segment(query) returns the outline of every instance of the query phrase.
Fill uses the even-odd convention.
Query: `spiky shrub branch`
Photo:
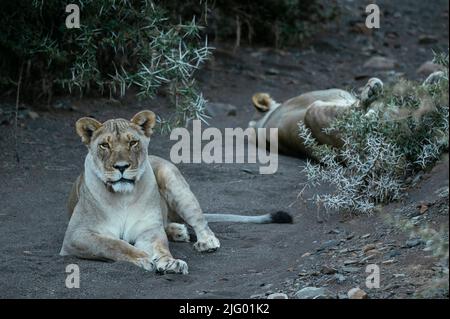
[[[307,186],[312,186],[322,182],[334,186],[333,193],[315,195],[312,200],[328,209],[364,213],[373,212],[378,205],[399,199],[413,176],[419,171],[430,167],[448,147],[449,139],[448,124],[449,110],[448,101],[448,55],[439,55],[435,60],[445,66],[447,70],[441,80],[426,86],[404,81],[386,90],[377,107],[368,113],[360,108],[352,108],[334,121],[326,131],[339,133],[343,141],[343,148],[335,149],[325,145],[319,145],[309,130],[303,123],[299,123],[300,136],[318,162],[308,161],[303,171],[307,176]]]
[[[25,65],[23,88],[24,96],[30,96],[34,99],[46,97],[49,101],[54,93],[59,91],[73,93],[99,92],[115,96],[123,96],[131,86],[137,87],[139,96],[152,97],[162,87],[167,87],[176,109],[174,116],[164,122],[178,125],[195,118],[202,118],[205,101],[195,88],[194,73],[209,57],[210,51],[207,41],[201,39],[200,34],[201,27],[197,23],[195,17],[188,23],[171,23],[169,15],[159,4],[149,0],[80,0],[71,2],[79,5],[81,13],[81,29],[66,29],[65,24],[65,3],[57,0],[17,0],[4,3],[0,14],[3,28],[0,37],[0,53],[2,71],[0,85],[6,87],[14,85],[20,65]]]

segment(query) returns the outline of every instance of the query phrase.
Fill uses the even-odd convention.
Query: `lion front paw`
[[[368,104],[372,102],[379,97],[379,95],[383,92],[383,88],[384,84],[383,83],[380,79],[376,78],[371,78],[364,87],[362,92],[361,95],[361,100],[364,104]]]
[[[218,239],[213,235],[203,240],[198,240],[194,245],[194,247],[197,251],[202,252],[213,252],[220,248],[220,243]]]
[[[156,270],[158,273],[165,274],[171,274],[169,273],[178,274],[188,274],[188,267],[187,263],[182,260],[178,259],[169,258],[165,258],[163,259],[158,261],[156,265]]]
[[[177,242],[189,242],[190,238],[186,225],[177,223],[170,223],[166,228],[166,233],[169,239],[169,240]]]

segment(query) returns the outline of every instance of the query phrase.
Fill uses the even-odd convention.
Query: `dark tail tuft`
[[[271,222],[274,223],[293,223],[293,219],[291,215],[289,213],[282,211],[278,211],[274,213],[269,214],[271,215]]]

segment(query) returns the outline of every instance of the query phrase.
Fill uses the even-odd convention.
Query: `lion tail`
[[[249,223],[263,224],[268,223],[293,223],[293,217],[289,213],[282,211],[275,212],[261,215],[251,216],[245,215],[223,214],[204,214],[208,222],[226,222]]]

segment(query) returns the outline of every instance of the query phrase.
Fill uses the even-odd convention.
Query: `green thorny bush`
[[[171,23],[168,13],[158,3],[148,0],[79,0],[70,2],[79,5],[81,27],[77,29],[66,29],[65,20],[68,14],[64,11],[67,3],[56,0],[15,0],[1,3],[0,19],[2,23],[2,31],[0,35],[0,60],[2,72],[0,76],[0,87],[11,89],[16,87],[20,77],[22,96],[34,100],[41,100],[47,97],[48,104],[55,92],[78,93],[98,92],[112,96],[123,96],[131,86],[138,88],[137,95],[152,98],[162,86],[167,89],[176,110],[170,119],[161,120],[163,128],[170,124],[175,125],[183,124],[192,119],[204,119],[205,98],[198,92],[193,76],[195,71],[208,59],[211,49],[208,44],[200,35],[202,27],[197,24],[194,16],[188,23]]]
[[[338,18],[340,13],[338,4],[336,0],[261,0],[257,1],[249,0],[204,0],[203,4],[207,5],[207,10],[201,11],[200,7],[192,5],[192,0],[182,2],[174,0],[166,0],[163,5],[182,19],[190,15],[195,14],[202,17],[202,20],[207,21],[208,26],[207,33],[216,40],[235,39],[236,47],[243,43],[258,43],[273,46],[277,48],[292,45],[296,46],[303,43],[324,28],[325,24]]]
[[[334,191],[324,194],[316,194],[311,200],[327,209],[358,213],[371,213],[381,205],[401,198],[407,186],[414,181],[412,177],[420,171],[431,167],[444,151],[448,151],[449,138],[448,73],[448,54],[435,55],[435,61],[446,67],[444,75],[440,80],[429,85],[422,85],[404,80],[391,87],[386,88],[377,101],[378,107],[369,113],[361,108],[351,108],[339,116],[325,132],[339,132],[344,145],[338,149],[325,145],[319,145],[304,124],[299,123],[300,135],[318,162],[308,161],[304,168],[307,178],[304,189],[321,183],[332,185]]]

